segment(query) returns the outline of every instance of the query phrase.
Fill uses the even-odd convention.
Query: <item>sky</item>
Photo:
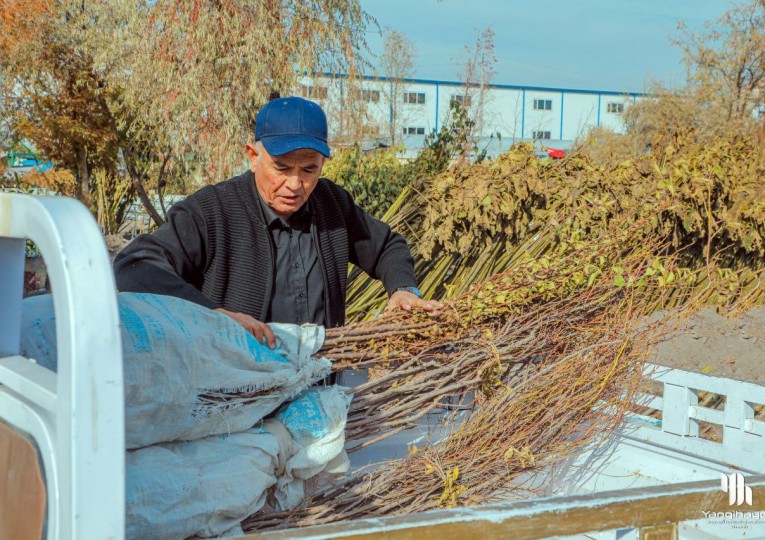
[[[682,85],[685,77],[681,50],[670,42],[680,36],[676,23],[683,21],[691,30],[703,30],[707,21],[714,23],[732,4],[726,0],[550,0],[543,2],[520,0],[360,0],[362,7],[376,19],[381,28],[390,27],[401,32],[416,44],[415,77],[425,79],[458,80],[458,58],[464,57],[465,46],[474,44],[479,32],[490,26],[495,33],[496,74],[492,83],[633,92],[646,91],[651,80],[658,80],[670,85]],[[382,52],[382,37],[377,29],[369,27],[367,38],[371,51],[375,54]]]

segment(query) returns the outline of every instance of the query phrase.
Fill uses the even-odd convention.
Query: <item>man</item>
[[[345,190],[320,176],[325,159],[330,157],[325,114],[317,104],[297,97],[275,99],[258,111],[254,143],[245,146],[252,170],[213,186],[207,186],[172,207],[165,223],[150,235],[140,235],[115,258],[116,281],[119,291],[146,292],[179,297],[231,316],[261,341],[273,347],[276,339],[267,322],[314,323],[332,327],[344,324],[348,263],[353,262],[374,278],[380,279],[390,296],[386,309],[411,309],[436,310],[439,303],[423,301],[416,286],[413,259],[403,237],[359,208]]]

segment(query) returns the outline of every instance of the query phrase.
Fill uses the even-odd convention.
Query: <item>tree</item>
[[[347,147],[352,146],[362,140],[374,137],[379,133],[379,126],[373,125],[373,118],[369,109],[370,104],[379,103],[381,94],[377,88],[369,88],[369,83],[359,76],[352,76],[338,77],[322,77],[315,80],[314,85],[324,85],[327,89],[327,98],[322,100],[321,104],[327,115],[330,131],[331,143],[332,147]]]
[[[112,128],[114,120],[104,100],[104,89],[94,72],[92,62],[80,45],[58,21],[74,19],[72,14],[66,10],[59,12],[56,3],[44,0],[29,0],[9,1],[3,0],[0,5],[0,52],[3,59],[3,83],[2,94],[4,127],[14,139],[32,141],[37,151],[74,172],[77,178],[75,194],[86,203],[90,203],[90,175],[92,168],[115,162],[117,135]]]
[[[465,83],[461,94],[454,97],[453,101],[466,110],[471,121],[462,123],[462,128],[471,130],[461,136],[462,140],[467,141],[461,156],[464,160],[475,145],[475,139],[484,132],[484,114],[487,97],[487,90],[496,73],[495,66],[497,60],[494,51],[494,32],[490,27],[479,33],[473,46],[465,46],[462,59],[458,61],[458,79]]]
[[[388,79],[383,85],[381,90],[385,98],[384,102],[389,106],[389,136],[391,147],[401,142],[401,126],[405,120],[404,95],[406,88],[405,79],[413,76],[414,62],[416,51],[414,43],[400,32],[386,27],[383,53],[380,59],[380,68],[383,75]]]
[[[218,181],[240,168],[243,162],[241,147],[250,134],[257,111],[273,91],[286,93],[293,87],[299,72],[324,70],[354,71],[366,46],[362,33],[369,19],[356,0],[337,2],[330,0],[261,0],[243,3],[237,0],[96,0],[0,0],[0,46],[5,80],[2,88],[9,113],[9,128],[16,137],[31,139],[44,155],[76,170],[83,199],[88,200],[91,172],[98,167],[108,174],[126,174],[156,224],[163,222],[147,194],[147,186],[158,186],[196,170],[206,181]]]
[[[731,8],[717,22],[717,28],[707,25],[706,31],[698,33],[690,32],[684,24],[678,25],[682,33],[676,44],[683,50],[685,63],[688,69],[690,95],[707,108],[715,111],[714,115],[722,123],[744,128],[762,108],[765,101],[765,0],[750,0],[745,3]]]
[[[688,71],[687,85],[677,88],[669,88],[657,81],[652,84],[647,95],[624,110],[625,136],[620,136],[601,130],[592,130],[583,147],[593,146],[592,155],[618,163],[628,156],[669,146],[679,137],[687,139],[689,132],[695,139],[708,140],[720,136],[749,136],[760,137],[765,130],[765,117],[762,112],[765,101],[765,0],[749,0],[732,8],[713,24],[709,23],[704,31],[693,33],[683,23],[679,23],[680,36],[673,42],[683,51],[683,59]]]

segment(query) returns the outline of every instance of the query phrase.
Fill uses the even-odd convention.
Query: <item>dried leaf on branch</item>
[[[532,258],[554,254],[573,242],[589,242],[617,223],[641,223],[644,238],[653,238],[667,251],[678,253],[683,275],[696,280],[697,290],[715,289],[708,301],[724,306],[757,290],[751,301],[765,301],[759,282],[765,263],[765,151],[762,146],[743,137],[721,137],[703,144],[695,140],[692,133],[678,134],[669,145],[613,165],[599,163],[580,153],[560,161],[538,160],[530,145],[517,145],[493,162],[450,169],[427,182],[405,189],[383,219],[407,237],[415,258],[416,275],[426,298],[454,298],[470,286],[507,269],[528,253]],[[381,287],[360,273],[353,273],[349,284],[348,321],[371,316],[385,303],[385,294]],[[648,249],[638,240],[627,248],[639,250]],[[678,303],[668,296],[668,308]]]

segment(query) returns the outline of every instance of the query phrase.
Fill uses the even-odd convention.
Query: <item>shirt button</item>
[[[304,294],[303,293],[299,293],[299,298],[303,298]]]
[[[299,263],[295,263],[295,268],[299,268]]]

